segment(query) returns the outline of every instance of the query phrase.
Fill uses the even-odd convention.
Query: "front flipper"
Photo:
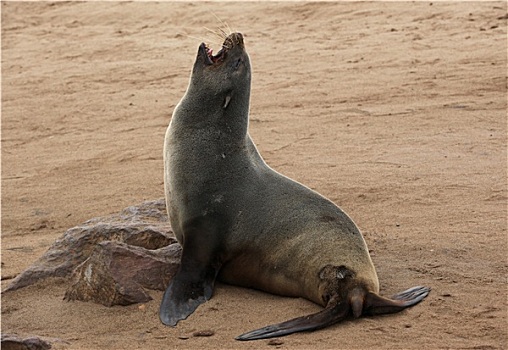
[[[159,312],[160,319],[165,325],[174,326],[181,320],[185,319],[196,310],[197,307],[211,298],[216,277],[221,266],[220,254],[218,249],[216,249],[220,242],[213,221],[200,218],[186,225],[181,262],[179,270],[168,286],[163,296]]]
[[[196,310],[198,306],[211,298],[213,292],[214,278],[203,279],[194,281],[180,271],[173,279],[166,290],[164,294],[160,308],[160,319],[163,324],[171,326],[175,326],[181,320],[185,319]]]
[[[341,302],[332,307],[328,307],[317,313],[297,318],[281,323],[268,326],[245,333],[235,338],[237,340],[256,340],[283,336],[298,332],[317,330],[329,326],[342,320],[347,317],[350,308],[348,302]]]

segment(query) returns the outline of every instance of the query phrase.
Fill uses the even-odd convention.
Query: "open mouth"
[[[203,43],[200,46],[200,51],[201,49],[203,55],[205,58],[205,64],[210,65],[217,64],[215,63],[221,62],[225,59],[227,52],[227,47],[223,45],[222,47],[216,55],[213,54],[213,51],[207,44]]]
[[[221,48],[216,55],[213,54],[213,50],[205,43],[202,43],[199,48],[200,53],[204,58],[206,65],[212,65],[217,64],[223,62],[226,58],[229,51],[235,47],[238,46],[242,48],[244,47],[243,36],[241,33],[233,33],[226,37],[223,44]]]

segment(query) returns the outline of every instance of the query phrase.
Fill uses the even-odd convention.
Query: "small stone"
[[[197,331],[193,333],[193,336],[196,337],[209,337],[214,335],[216,333],[212,330],[204,330],[202,331]]]

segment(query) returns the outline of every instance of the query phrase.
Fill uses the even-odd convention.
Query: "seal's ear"
[[[224,100],[223,107],[222,105],[223,109],[226,109],[229,104],[229,103],[231,100],[231,95],[227,95]]]

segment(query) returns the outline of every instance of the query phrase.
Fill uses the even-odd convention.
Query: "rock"
[[[16,335],[12,334],[1,334],[1,349],[4,350],[46,350],[52,347],[50,343],[37,337],[22,338]]]
[[[59,277],[70,278],[74,270],[73,285],[67,290],[65,298],[69,300],[95,301],[107,305],[124,305],[135,302],[144,302],[151,299],[143,288],[163,290],[178,267],[182,248],[176,242],[167,218],[164,198],[158,200],[145,202],[138,206],[131,206],[114,215],[91,219],[80,225],[70,229],[50,247],[46,253],[31,266],[14,279],[4,292],[12,291],[35,283],[49,277]]]
[[[164,290],[179,267],[181,254],[181,246],[177,243],[155,250],[148,250],[140,247],[132,246],[120,242],[106,241],[98,244],[88,259],[76,268],[73,275],[74,283],[67,289],[64,299],[68,300],[93,301],[107,306],[132,304],[146,302],[152,299],[143,288],[159,290]]]

